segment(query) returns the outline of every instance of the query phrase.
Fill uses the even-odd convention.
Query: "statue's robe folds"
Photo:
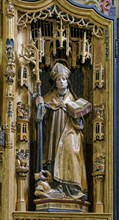
[[[50,92],[44,97],[44,101],[47,109],[46,132],[45,131],[46,135],[44,146],[44,163],[50,166],[52,164],[53,170],[52,168],[53,179],[60,183],[67,185],[74,186],[80,188],[82,191],[87,190],[87,186],[86,173],[84,158],[83,153],[83,144],[82,146],[83,139],[83,135],[81,131],[80,125],[76,123],[74,119],[72,119],[66,109],[66,103],[70,101],[74,101],[75,99],[72,93],[71,93],[69,89],[64,97],[59,96],[56,89],[55,91]]]

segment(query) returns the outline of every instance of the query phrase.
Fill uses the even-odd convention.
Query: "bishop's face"
[[[64,76],[59,76],[56,80],[56,86],[58,90],[63,90],[67,89],[68,85],[67,78]]]

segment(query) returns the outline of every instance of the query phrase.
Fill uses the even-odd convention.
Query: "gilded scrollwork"
[[[38,66],[40,57],[39,53],[40,54],[41,54],[41,50],[38,50],[36,46],[35,47],[35,43],[36,42],[32,41],[30,43],[26,45],[22,44],[22,48],[20,56],[21,57],[25,60],[26,64],[31,63],[33,64],[32,74],[33,72],[34,76],[35,74],[38,82],[39,80],[39,64]]]
[[[88,5],[95,5],[99,10],[100,8],[99,0],[85,0],[85,4]]]

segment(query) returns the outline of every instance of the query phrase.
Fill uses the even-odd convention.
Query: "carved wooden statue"
[[[67,110],[67,103],[77,100],[77,98],[72,89],[69,79],[70,70],[67,67],[60,63],[56,63],[53,68],[50,75],[51,79],[55,82],[52,88],[43,98],[39,96],[36,99],[37,109],[41,107],[41,103],[44,108],[44,112],[46,112],[44,119],[45,128],[43,156],[43,169],[47,170],[51,173],[52,177],[51,187],[57,191],[52,196],[56,198],[61,197],[61,193],[65,193],[65,197],[76,199],[87,200],[87,184],[85,164],[84,160],[83,151],[83,135],[81,130],[83,129],[83,117],[73,118]],[[36,174],[35,177],[40,176],[38,185],[42,185],[42,181],[46,183],[46,178],[42,178],[44,173],[40,169],[40,175]],[[37,185],[35,193],[38,197],[43,197],[43,192]],[[50,197],[50,193],[53,191],[48,187],[44,193],[44,198],[48,192],[48,197]],[[58,195],[57,190],[60,190]],[[38,187],[40,192],[38,194]],[[41,111],[38,112],[41,113]],[[38,162],[41,163],[41,161]]]

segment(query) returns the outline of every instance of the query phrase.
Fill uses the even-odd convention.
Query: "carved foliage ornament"
[[[29,170],[28,157],[29,159],[29,151],[27,150],[22,150],[24,149],[18,150],[17,148],[16,153],[16,171],[18,175],[22,177],[26,177],[27,174]]]
[[[103,153],[98,156],[96,158],[94,162],[94,172],[99,172],[100,174],[100,172],[104,173],[105,171],[105,154]]]
[[[90,5],[94,5],[100,10],[104,13],[109,11],[112,4],[112,0],[83,0],[83,4]],[[75,1],[80,3],[82,1],[78,0],[75,0]]]
[[[100,7],[102,12],[104,13],[105,11],[109,11],[110,8],[112,4],[112,0],[101,0],[100,3]]]

